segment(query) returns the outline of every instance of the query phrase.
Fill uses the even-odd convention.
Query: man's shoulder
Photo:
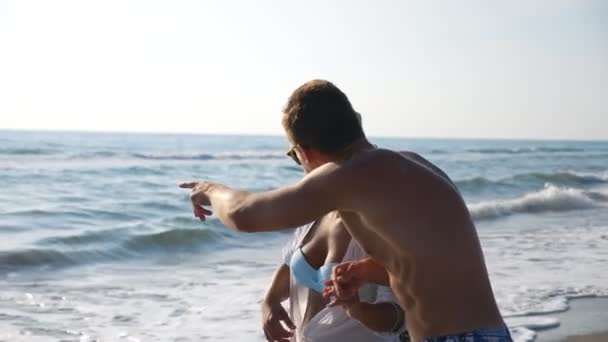
[[[403,167],[412,162],[415,154],[412,152],[395,151],[386,149],[374,149],[376,150],[369,151],[352,161],[349,166],[353,169],[362,172],[384,172],[391,169]]]
[[[368,184],[377,182],[381,182],[387,178],[392,178],[404,175],[403,170],[411,166],[415,166],[416,162],[413,157],[403,156],[401,152],[385,149],[374,149],[359,154],[347,161],[338,163],[332,162],[324,165],[315,170],[313,178],[328,180],[322,182],[328,189],[332,189],[339,184],[345,185],[349,188],[352,188],[353,184],[357,184],[364,180]]]

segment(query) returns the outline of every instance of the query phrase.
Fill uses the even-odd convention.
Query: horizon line
[[[51,129],[29,128],[0,128],[0,132],[17,132],[40,133],[67,133],[76,134],[80,133],[89,134],[118,134],[141,135],[172,135],[227,136],[267,137],[284,137],[284,134],[270,133],[252,133],[224,132],[218,133],[204,132],[164,131],[143,131],[91,129]],[[477,136],[473,137],[455,136],[446,136],[442,137],[436,136],[403,136],[381,135],[365,135],[369,138],[389,139],[450,140],[489,140],[512,141],[541,141],[556,142],[560,141],[577,142],[608,142],[608,138],[601,138],[597,139],[591,138],[551,138],[529,137],[489,137]]]

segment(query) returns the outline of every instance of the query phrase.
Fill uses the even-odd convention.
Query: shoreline
[[[542,317],[556,319],[559,321],[559,325],[555,327],[539,330],[536,331],[536,337],[535,342],[603,342],[608,341],[608,297],[586,297],[582,298],[574,298],[568,300],[569,309],[563,312],[554,313],[530,316],[531,317]]]

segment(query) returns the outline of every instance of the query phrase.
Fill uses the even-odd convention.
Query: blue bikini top
[[[318,270],[311,266],[302,251],[302,247],[296,249],[293,254],[290,261],[290,269],[296,281],[297,282],[321,294],[325,286],[324,281],[331,278],[333,267],[338,263],[328,263],[321,266]]]

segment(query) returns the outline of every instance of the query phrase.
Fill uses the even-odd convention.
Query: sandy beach
[[[564,312],[546,315],[546,317],[557,318],[560,323],[559,327],[538,332],[536,341],[541,342],[551,342],[555,341],[564,342],[604,342],[608,341],[608,297],[593,297],[589,298],[572,299],[569,303],[570,309]]]
[[[569,337],[564,340],[566,342],[603,342],[608,341],[608,332],[603,333],[585,335],[573,336]]]

